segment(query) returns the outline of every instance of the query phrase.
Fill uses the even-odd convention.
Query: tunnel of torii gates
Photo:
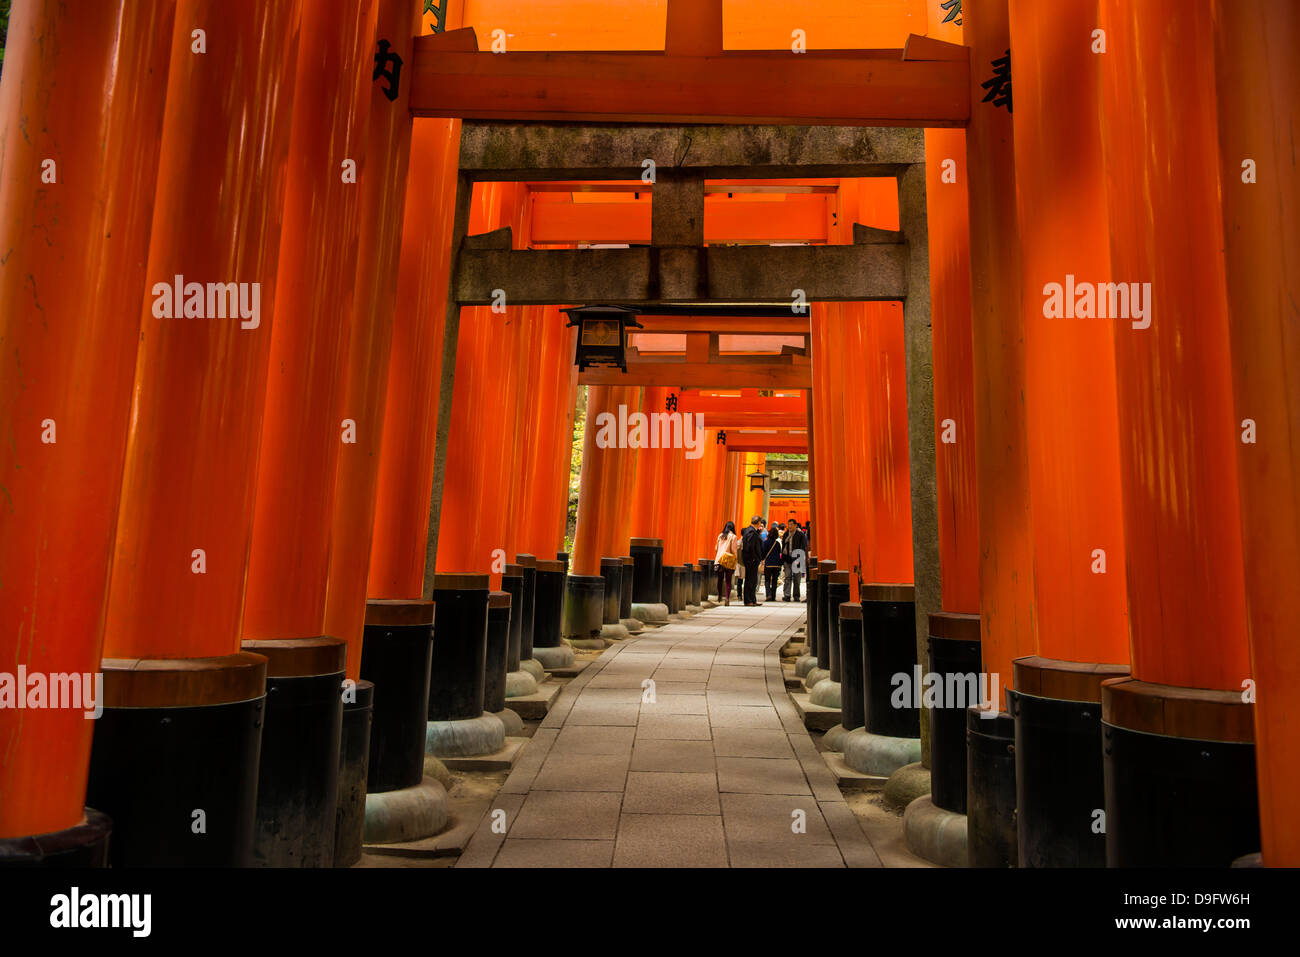
[[[0,84],[0,401],[0,861],[103,863],[110,828],[112,864],[350,864],[363,844],[436,832],[446,819],[423,758],[501,747],[503,703],[572,660],[572,645],[700,605],[723,521],[744,525],[764,504],[747,478],[767,452],[808,453],[808,648],[798,672],[859,690],[856,732],[932,776],[915,824],[965,815],[971,863],[1226,865],[1259,851],[1266,865],[1300,865],[1300,587],[1300,330],[1300,214],[1292,133],[1300,119],[1300,8],[1286,0],[1100,0],[927,2],[779,4],[364,0],[329,11],[290,0],[116,0],[78,5],[32,0],[14,5]],[[928,699],[904,732],[878,724],[891,672],[980,675],[974,710]],[[596,304],[637,309],[624,368],[575,365],[575,335],[560,307]],[[601,446],[598,415],[680,412],[706,431],[695,447]],[[576,539],[564,549],[575,399],[589,389]],[[82,716],[99,673],[98,720]]]

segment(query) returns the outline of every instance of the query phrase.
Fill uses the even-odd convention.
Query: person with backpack
[[[733,577],[737,563],[737,555],[740,543],[735,531],[735,522],[728,520],[715,541],[715,566],[718,577],[718,595],[723,598],[723,606],[729,606]]]
[[[765,552],[763,563],[765,582],[765,600],[775,601],[777,597],[778,580],[782,569],[783,549],[780,533],[782,526],[778,521],[767,535],[764,548]]]
[[[807,562],[808,537],[796,520],[791,519],[789,525],[783,557],[783,562],[786,566],[786,575],[783,600],[791,601],[792,586],[795,601],[804,601],[799,591],[803,572]]]
[[[761,528],[760,530],[761,517],[754,515],[742,538],[740,555],[740,559],[744,566],[744,606],[757,606],[757,588],[760,565],[764,555]]]

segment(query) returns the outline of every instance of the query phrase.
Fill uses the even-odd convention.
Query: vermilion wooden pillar
[[[1236,424],[1244,432],[1246,419],[1255,427],[1254,442],[1239,441],[1237,448],[1251,658],[1258,689],[1255,722],[1263,859],[1268,866],[1300,866],[1300,820],[1293,809],[1300,775],[1300,737],[1294,731],[1300,718],[1300,655],[1293,637],[1300,632],[1300,504],[1300,394],[1293,371],[1300,367],[1300,347],[1294,304],[1300,301],[1300,204],[1291,132],[1300,127],[1300,83],[1294,51],[1300,48],[1300,10],[1284,0],[1252,4],[1215,3],[1213,8],[1219,149]]]
[[[970,256],[978,516],[981,547],[980,574],[981,637],[984,672],[998,674],[1001,688],[1010,685],[1013,658],[1034,653],[1033,566],[1024,392],[1026,380],[1020,272],[1020,243],[1017,230],[1012,114],[1006,107],[980,100],[973,103],[966,144],[969,175]],[[1007,0],[967,0],[963,7],[963,27],[970,50],[972,96],[994,75],[993,61],[1003,57],[1010,46]]]
[[[644,448],[637,451],[636,478],[633,499],[631,533],[632,537],[660,539],[666,534],[665,493],[669,450],[657,448]],[[664,411],[668,395],[672,390],[666,387],[650,386],[643,389],[639,411],[648,416]]]
[[[637,387],[590,386],[588,392],[587,421],[585,432],[577,522],[570,563],[571,575],[598,576],[602,557],[619,557],[626,551],[627,543],[622,534],[627,525],[627,511],[622,499],[629,468],[632,464],[632,450],[617,445],[621,440],[618,423],[639,406]],[[611,437],[614,445],[602,445]]]
[[[278,299],[274,324],[269,326],[270,356],[242,634],[245,639],[307,638],[323,635],[336,465],[345,437],[338,418],[358,253],[359,186],[344,171],[347,159],[364,171],[365,130],[369,112],[375,5],[363,2],[345,20],[311,17],[304,21],[297,82],[299,107],[294,114],[277,279]],[[330,112],[301,104],[338,103]]]
[[[494,313],[490,307],[469,307],[461,310],[447,458],[439,524],[456,532],[438,540],[437,572],[453,574],[466,573],[492,575],[491,588],[499,586],[500,567],[493,571],[495,551],[505,547],[511,444],[518,440],[508,429],[507,416],[513,413],[518,376],[515,354],[518,326],[513,317],[521,307],[510,305],[507,297],[504,313]],[[509,225],[520,236],[526,189],[519,183],[476,183],[468,228],[472,235]]]
[[[1115,327],[1121,474],[1127,549],[1132,678],[1106,682],[1101,704],[1105,723],[1107,861],[1111,864],[1224,864],[1259,847],[1251,706],[1242,697],[1251,677],[1236,464],[1241,435],[1232,388],[1212,22],[1166,0],[1133,5],[1102,0],[1102,25],[1108,37],[1108,69],[1103,72],[1103,143],[1108,182],[1112,274],[1117,281],[1142,284],[1145,313]]]
[[[368,598],[420,598],[423,589],[435,459],[439,399],[455,201],[460,128],[458,120],[416,119],[413,125],[398,276],[398,292],[387,390],[383,450],[380,458],[374,534],[367,590]]]
[[[1073,295],[1060,311],[1051,306],[1048,291],[1090,287],[1111,279],[1106,191],[1099,116],[1101,75],[1110,60],[1092,50],[1093,42],[1067,42],[1068,37],[1090,37],[1099,20],[1096,0],[1043,5],[1011,0],[1010,25],[1016,75],[1014,116],[1026,378],[1025,402],[1035,571],[1037,655],[1015,661],[1011,710],[1018,724],[1018,844],[1020,866],[1102,866],[1105,838],[1093,828],[1091,811],[1104,803],[1100,714],[1101,680],[1128,672],[1128,626],[1114,362],[1115,320]],[[1060,170],[1070,168],[1070,189],[1060,189]]]
[[[980,671],[979,521],[976,482],[975,396],[973,379],[969,207],[969,173],[964,129],[925,129],[926,195],[929,253],[935,441],[935,472],[940,565],[941,611],[929,615],[921,658],[927,672],[968,674]],[[935,805],[959,814],[966,807],[966,714],[951,706],[922,712],[922,764],[931,770],[931,798]],[[963,27],[956,16],[948,20],[941,9],[930,6],[927,35],[946,42],[964,44]]]
[[[524,445],[526,466],[518,477],[524,488],[522,524],[525,535],[521,551],[548,557],[561,546],[567,513],[575,394],[572,335],[577,331],[567,328],[564,315],[555,306],[543,306],[539,318],[541,345],[536,358],[538,389],[535,399],[524,396],[528,405],[529,440]]]
[[[0,267],[0,415],[8,436],[0,446],[0,483],[6,491],[0,514],[0,655],[10,668],[93,676],[99,669],[111,555],[131,395],[165,99],[175,4],[102,3],[74,10],[61,2],[19,4],[9,22],[0,106],[0,244],[7,252]],[[83,715],[95,706],[19,710],[11,704],[0,712],[0,840],[72,829],[82,823],[93,723]],[[92,814],[74,855],[77,864],[103,863],[106,823]]]
[[[354,441],[340,445],[331,528],[331,546],[325,632],[348,641],[348,676],[355,679],[359,674],[367,579],[374,522],[378,469],[382,446],[385,404],[401,243],[401,225],[412,130],[408,109],[409,73],[403,73],[395,83],[382,77],[371,83],[364,169],[358,179],[360,199],[359,255],[341,405],[339,409],[340,431],[354,426]],[[411,43],[420,23],[419,10],[401,0],[379,0],[374,41],[388,43],[389,52],[409,64]]]
[[[222,3],[188,0],[177,5],[138,355],[104,640],[107,710],[96,730],[88,795],[117,820],[112,859],[117,863],[248,863],[253,835],[250,803],[256,789],[263,657],[240,653],[240,637],[276,283],[299,20],[298,4]],[[236,283],[248,312],[222,318],[214,297],[203,296],[202,319],[164,309],[175,283]],[[189,818],[194,807],[207,808],[207,834],[192,831]],[[193,316],[199,297],[182,294]],[[194,53],[199,29],[207,52]],[[214,775],[226,785],[212,789]]]

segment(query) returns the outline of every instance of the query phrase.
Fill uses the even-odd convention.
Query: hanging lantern
[[[577,326],[579,330],[575,355],[575,363],[581,372],[590,366],[614,366],[626,372],[627,328],[643,328],[635,320],[638,311],[628,307],[612,305],[589,305],[568,308],[561,310],[570,316],[569,327]]]
[[[765,487],[765,483],[767,476],[760,470],[753,473],[749,473],[748,477],[750,481],[749,491],[763,491]]]

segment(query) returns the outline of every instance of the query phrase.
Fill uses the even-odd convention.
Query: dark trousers
[[[743,595],[745,605],[757,604],[757,591],[760,563],[756,561],[752,563],[748,562],[744,563],[745,570]]]
[[[766,599],[770,601],[775,601],[777,597],[777,590],[781,567],[780,565],[764,565]]]
[[[720,601],[729,601],[731,593],[734,570],[718,564],[717,569],[718,589],[717,593]]]
[[[787,568],[787,574],[784,589],[784,597],[787,601],[791,600],[791,591],[793,585],[794,595],[794,600],[799,602],[803,600],[800,594],[801,575],[793,572],[790,568]]]

